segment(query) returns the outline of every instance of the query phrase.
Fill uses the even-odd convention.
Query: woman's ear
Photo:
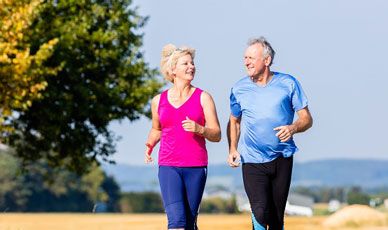
[[[170,71],[170,75],[175,76],[176,74],[176,66],[175,66],[171,68]]]

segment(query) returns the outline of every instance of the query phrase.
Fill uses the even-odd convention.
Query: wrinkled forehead
[[[263,51],[263,47],[262,45],[257,43],[258,44],[254,44],[247,47],[244,54],[246,55],[244,56],[255,57],[253,56],[258,56],[262,55]]]

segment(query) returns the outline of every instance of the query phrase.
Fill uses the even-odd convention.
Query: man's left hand
[[[291,139],[294,133],[296,133],[296,129],[295,125],[286,125],[284,126],[280,126],[273,129],[279,132],[276,133],[276,136],[279,138],[281,142],[286,142]]]

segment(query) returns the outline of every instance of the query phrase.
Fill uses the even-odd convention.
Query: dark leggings
[[[279,157],[273,161],[266,163],[244,163],[242,167],[244,185],[251,207],[253,215],[252,218],[254,230],[261,229],[266,229],[268,225],[270,230],[282,230],[284,223],[284,213],[288,195],[291,179],[293,161],[293,157],[283,158],[285,157]]]
[[[164,206],[168,219],[168,229],[177,228],[183,228],[187,230],[196,230],[197,226],[196,222],[199,208],[205,186],[207,174],[207,167],[183,167],[163,166],[159,166],[159,180]]]

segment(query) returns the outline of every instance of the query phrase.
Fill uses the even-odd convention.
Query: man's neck
[[[264,86],[268,84],[271,80],[273,76],[273,74],[269,69],[268,67],[268,69],[261,74],[260,74],[256,76],[251,77],[252,81],[261,86]]]

